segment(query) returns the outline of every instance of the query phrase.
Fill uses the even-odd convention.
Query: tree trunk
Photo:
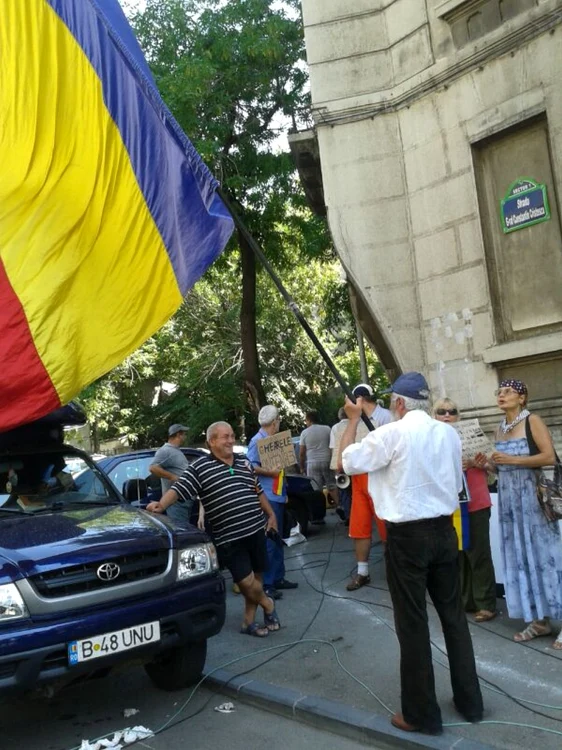
[[[100,453],[100,446],[99,433],[97,428],[97,424],[94,422],[90,422],[90,433],[91,453]]]
[[[238,236],[241,253],[242,275],[242,298],[240,319],[241,327],[241,342],[244,365],[244,384],[249,411],[255,417],[260,409],[265,403],[265,394],[262,386],[257,346],[256,327],[256,259],[251,249],[239,232]]]

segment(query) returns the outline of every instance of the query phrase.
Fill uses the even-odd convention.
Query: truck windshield
[[[8,517],[8,511],[19,513],[31,513],[49,510],[58,511],[70,506],[75,508],[81,505],[117,504],[119,499],[94,463],[88,462],[80,455],[73,455],[70,451],[47,451],[0,455],[0,505],[1,517]]]

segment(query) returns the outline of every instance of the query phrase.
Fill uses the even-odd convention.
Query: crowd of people
[[[327,501],[348,525],[358,567],[346,589],[354,591],[370,583],[368,563],[374,524],[385,549],[386,574],[393,607],[400,652],[402,710],[390,719],[398,729],[436,734],[442,730],[441,712],[436,699],[425,594],[429,594],[441,622],[447,648],[455,707],[470,722],[482,720],[483,706],[466,612],[478,623],[496,618],[496,585],[490,541],[491,496],[488,484],[497,477],[498,511],[506,604],[509,618],[525,619],[526,626],[513,637],[518,642],[552,634],[551,619],[562,620],[562,546],[559,525],[546,519],[536,498],[536,468],[552,465],[557,460],[551,435],[543,419],[527,410],[528,390],[520,380],[502,381],[497,392],[497,403],[504,416],[496,431],[494,451],[463,457],[463,447],[455,425],[461,417],[457,404],[445,397],[431,403],[428,385],[420,372],[401,375],[388,390],[390,407],[384,408],[369,384],[361,383],[353,389],[354,400],[347,399],[333,428],[320,424],[317,412],[307,411],[298,454],[300,469],[318,489],[325,489]],[[211,530],[221,565],[229,570],[245,601],[241,633],[263,638],[281,627],[275,603],[284,590],[298,587],[286,579],[281,533],[287,497],[283,472],[266,470],[261,465],[257,442],[278,433],[281,417],[277,408],[268,404],[259,411],[260,430],[251,439],[246,456],[234,453],[235,435],[229,423],[214,422],[207,430],[209,454],[184,467],[177,454],[186,428],[178,424],[170,426],[168,443],[157,452],[151,471],[162,480],[163,498],[147,508],[183,520],[197,498],[200,502],[199,525]],[[463,492],[468,506],[469,545],[459,552],[459,541],[452,520]],[[562,632],[551,645],[562,650]],[[263,623],[258,621],[258,607],[263,611]]]

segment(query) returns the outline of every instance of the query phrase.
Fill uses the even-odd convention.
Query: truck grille
[[[168,550],[158,550],[157,551],[125,555],[107,560],[102,560],[55,570],[33,576],[30,580],[39,595],[46,598],[70,597],[78,594],[101,590],[114,586],[145,579],[162,574],[166,570],[168,562]],[[111,581],[100,580],[97,574],[98,567],[107,562],[119,565],[119,575]]]

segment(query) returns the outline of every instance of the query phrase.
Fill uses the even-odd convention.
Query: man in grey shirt
[[[160,479],[163,494],[169,489],[172,483],[178,479],[188,466],[189,462],[179,447],[184,443],[188,427],[180,424],[173,424],[168,428],[169,440],[156,451],[153,462],[149,467],[149,472]],[[167,515],[178,523],[189,523],[193,502],[189,503],[175,503],[168,508]]]
[[[317,411],[308,411],[305,416],[306,429],[301,433],[300,439],[299,460],[301,473],[309,477],[315,489],[322,491],[326,487],[329,494],[331,503],[335,505],[337,501],[335,479],[334,472],[330,469],[331,451],[329,446],[331,431],[330,426],[318,424],[319,417]]]

